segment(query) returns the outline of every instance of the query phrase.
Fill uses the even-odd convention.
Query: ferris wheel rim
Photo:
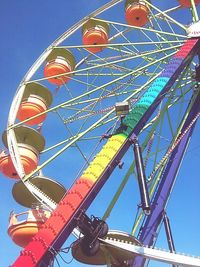
[[[20,84],[11,106],[8,121],[8,143],[9,151],[11,151],[11,156],[13,160],[14,158],[14,163],[17,163],[17,169],[19,169],[20,177],[20,178],[24,177],[24,173],[21,165],[19,168],[20,163],[20,161],[17,150],[15,139],[15,135],[12,127],[14,121],[16,117],[16,111],[20,103],[25,87],[26,83],[30,80],[35,71],[37,70],[54,47],[57,47],[58,45],[75,31],[81,27],[86,21],[92,17],[96,17],[99,13],[100,14],[106,10],[123,1],[124,0],[116,0],[110,2],[102,7],[93,12],[88,16],[87,16],[74,25],[68,30],[55,40],[41,55],[32,66],[22,80]],[[161,10],[157,9],[155,9],[159,12]],[[145,0],[144,2],[149,2]],[[185,36],[181,36],[179,37],[183,37]],[[24,181],[27,181],[28,177],[27,179]],[[101,19],[96,19],[99,20]]]
[[[30,80],[32,76],[45,60],[48,55],[49,55],[53,48],[54,47],[58,46],[58,45],[75,31],[81,27],[90,17],[93,17],[98,15],[105,11],[107,9],[123,1],[124,0],[113,0],[109,3],[103,6],[94,11],[88,16],[82,19],[70,28],[64,33],[60,35],[57,39],[50,44],[48,48],[44,50],[44,51],[28,71],[20,83],[12,102],[9,113],[8,117],[7,130],[8,128],[7,133],[8,149],[11,155],[12,160],[15,167],[19,172],[20,180],[24,176],[24,172],[20,161],[19,154],[16,141],[14,129],[13,131],[12,126],[13,125],[16,118],[17,113],[17,109],[18,109],[24,92],[26,83]]]

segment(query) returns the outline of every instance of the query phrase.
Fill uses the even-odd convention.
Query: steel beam
[[[176,148],[172,153],[169,159],[166,167],[163,174],[162,179],[152,204],[152,213],[147,217],[145,222],[140,233],[139,239],[142,244],[149,246],[153,246],[157,238],[157,234],[159,226],[162,221],[164,211],[171,192],[179,169],[191,137],[196,123],[194,123],[190,129],[185,135],[182,139],[179,144]],[[200,110],[200,104],[199,106],[200,98],[200,93],[194,102],[192,107],[184,124],[182,128],[183,133]],[[146,259],[137,256],[132,266],[143,267]]]
[[[167,65],[164,71],[158,77],[153,84],[146,92],[154,90],[155,97],[148,98],[143,97],[138,102],[130,113],[125,119],[127,119],[123,133],[127,138],[98,178],[95,183],[91,185],[89,182],[84,182],[80,177],[60,202],[50,218],[46,222],[42,228],[20,254],[18,258],[12,266],[13,267],[22,267],[26,266],[33,267],[38,266],[41,262],[48,267],[49,258],[48,256],[51,249],[57,250],[61,247],[76,225],[76,219],[79,215],[81,210],[86,210],[90,205],[109,177],[123,156],[131,145],[130,139],[133,133],[137,136],[146,123],[163,98],[165,93],[169,90],[185,67],[190,63],[192,59],[199,49],[200,43],[199,37],[187,41],[175,55]],[[78,188],[82,187],[82,193],[79,193]],[[138,116],[135,118],[135,113]],[[138,114],[138,109],[140,110]]]

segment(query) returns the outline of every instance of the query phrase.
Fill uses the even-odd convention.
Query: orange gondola
[[[51,213],[42,209],[34,209],[18,214],[11,214],[10,219],[8,230],[8,233],[14,242],[16,244],[22,247],[25,247],[31,240],[34,236],[41,228],[45,221],[49,218],[50,214]],[[22,216],[21,217],[27,216],[27,219],[23,220],[18,220],[18,217]]]
[[[43,112],[45,112],[52,102],[52,96],[49,90],[45,87],[38,83],[32,83],[28,84],[25,88],[23,97],[18,111],[17,118],[21,121],[28,119]],[[43,114],[33,119],[26,122],[25,123],[25,124],[30,125],[34,125],[42,123],[45,119],[47,114]]]
[[[21,121],[25,120],[41,113],[46,111],[47,110],[47,106],[46,106],[44,101],[40,98],[36,96],[31,96],[27,99],[28,100],[21,103],[20,108],[18,112],[17,118]],[[30,125],[34,125],[42,123],[45,119],[46,118],[46,114],[43,114],[38,117],[27,122],[24,124]]]
[[[37,167],[38,163],[38,153],[33,147],[23,144],[18,144],[18,146],[21,162],[23,167],[26,174],[28,174],[34,170]],[[0,171],[6,176],[11,178],[18,179],[19,177],[14,166],[10,155],[6,155],[5,153],[5,155],[0,157]]]
[[[127,0],[125,6],[125,15],[127,23],[132,26],[142,27],[147,24],[149,20],[148,15],[149,17],[149,6],[144,1],[140,0]]]
[[[37,131],[29,127],[25,126],[19,126],[14,129],[15,135],[15,136],[17,143],[20,160],[25,172],[25,174],[29,174],[30,173],[37,167],[39,159],[39,153],[44,149],[45,143],[44,137]],[[4,175],[9,177],[18,179],[19,177],[14,166],[10,155],[4,154],[2,153],[0,157],[0,170]],[[7,133],[5,130],[2,136],[2,139],[4,144],[7,149],[8,147]]]
[[[44,76],[49,79],[48,80],[50,83],[55,84],[59,86],[66,83],[70,80],[71,75],[72,74],[68,73],[73,71],[75,67],[75,60],[72,54],[67,50],[63,48],[54,48],[46,60],[47,62],[44,68]]]
[[[178,0],[180,5],[183,7],[191,7],[192,5],[191,6],[191,1],[189,0]],[[200,0],[194,0],[194,1],[196,5],[200,4]]]
[[[108,44],[108,40],[109,28],[108,24],[104,22],[101,22],[90,19],[83,25],[83,44],[86,45],[95,45],[95,47],[88,47],[86,48],[89,52],[96,53],[101,51],[106,47],[100,46],[97,45],[104,45]]]

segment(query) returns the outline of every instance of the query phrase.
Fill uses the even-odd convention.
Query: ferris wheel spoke
[[[123,47],[127,50],[126,53],[130,52],[129,53],[131,54],[136,52],[139,50],[134,46],[136,45],[131,45],[131,48],[130,46],[131,42],[130,41],[123,32],[124,31],[122,31],[116,27],[118,26],[114,24],[111,24],[111,25],[116,31],[118,36],[119,34],[121,38],[121,35],[125,41],[126,42],[128,43],[126,44],[130,44]]]
[[[100,64],[99,64],[96,66],[94,66],[86,68],[80,69],[57,75],[53,75],[48,77],[49,78],[43,78],[32,80],[28,83],[33,82],[38,82],[46,80],[50,78],[61,78],[67,74],[69,75],[73,74],[75,75],[82,72],[88,71],[99,68],[99,67],[104,68],[102,67],[110,66],[114,64],[124,62],[124,61],[136,59],[141,57],[145,57],[149,55],[158,54],[162,52],[166,53],[166,52],[171,50],[173,49],[177,49],[182,45],[175,45],[172,47],[164,48],[142,53],[139,54],[141,55],[134,55],[128,58],[129,59],[125,58],[125,59],[123,58],[119,60],[115,60],[113,61]],[[170,56],[172,55],[170,54],[169,54]]]
[[[97,128],[98,127],[102,126],[105,122],[105,118],[109,117],[113,112],[113,110],[112,110],[109,112],[101,118],[91,126],[73,138],[72,139],[72,140],[57,152],[47,160],[44,162],[39,166],[32,172],[24,177],[23,176],[23,181],[25,182],[36,173],[51,162],[65,151],[70,147],[78,140],[84,136],[84,135],[92,130]],[[106,123],[109,122],[108,120]]]
[[[150,32],[156,33],[166,36],[164,35],[174,37],[186,38],[186,36],[184,35],[179,34],[175,34],[168,32],[157,30],[150,28],[141,27],[133,26],[121,23],[108,20],[105,20],[106,22],[110,24],[126,27],[132,29],[136,29],[145,31]],[[95,21],[101,21],[99,22],[105,21],[103,20],[98,18],[94,18]],[[180,24],[183,29],[186,30],[186,28],[181,24]]]
[[[100,122],[104,120],[104,118],[108,117],[113,111],[110,111],[108,114],[103,117],[91,127],[88,129],[79,134],[72,140],[59,151],[50,158],[36,169],[35,172],[32,173],[28,175],[24,178],[24,182],[25,181],[35,173],[37,172],[52,161],[54,159],[58,156],[75,142],[92,129],[93,129],[97,126],[98,127],[102,124],[99,124]],[[153,80],[152,79],[142,86],[144,87],[149,83]],[[132,98],[130,97],[126,98],[128,99]],[[56,147],[58,146],[54,146],[54,148]],[[154,79],[156,78],[155,76]]]
[[[51,108],[50,108],[46,111],[42,112],[39,114],[32,117],[32,119],[37,117],[43,114],[45,114],[49,112],[51,112],[58,109],[59,108],[63,108],[73,104],[74,106],[74,103],[79,103],[76,101],[80,101],[80,99],[84,99],[84,97],[89,95],[99,90],[116,82],[117,80],[117,82],[123,78],[121,77],[114,79],[114,80],[103,85],[88,92],[86,92],[74,98],[57,105]],[[145,86],[141,86],[141,90],[142,90],[154,80],[159,74],[156,74],[156,75],[148,80],[144,85]],[[31,120],[31,118],[27,119],[22,122],[17,123],[9,127],[8,129],[11,129],[20,125],[23,124],[23,123]],[[130,96],[125,99],[125,101],[130,99],[135,96],[135,92],[133,92]],[[139,72],[147,68],[145,67],[140,67],[142,68],[138,69],[139,74],[141,73]],[[164,58],[162,58],[158,60],[156,61],[158,62],[162,61],[162,59]],[[163,57],[166,58],[170,57],[172,54],[165,57]],[[150,66],[154,64],[152,63],[150,64],[147,65]],[[123,75],[123,77],[125,77],[129,75],[125,74],[127,75]],[[136,92],[138,92],[137,90]]]
[[[175,24],[181,28],[186,31],[186,27],[171,17],[162,11],[154,5],[149,2],[150,1],[145,0],[143,1],[151,7],[158,12],[160,12],[158,13],[164,16],[162,17],[166,17],[164,18],[168,19]]]
[[[58,111],[57,109],[56,114],[57,112],[58,116],[64,125],[66,129],[70,136],[71,137],[75,136],[74,135],[72,132],[72,130],[65,124],[63,119],[61,115]],[[84,154],[77,143],[78,142],[75,142],[75,146],[78,150],[83,158],[88,165],[89,163],[86,156]]]
[[[165,41],[156,41],[152,39],[152,41],[145,41],[137,42],[133,42],[129,40],[128,42],[122,43],[124,42],[116,43],[100,44],[97,46],[102,47],[110,48],[113,47],[119,47],[119,49],[121,48],[120,47],[132,46],[151,45],[151,46],[154,44],[165,44],[178,43],[180,44],[181,42],[182,44],[186,41],[186,37],[185,35],[185,39],[175,40],[171,40],[165,39]],[[71,49],[78,48],[83,48],[92,47],[92,45],[65,45],[67,46],[63,45],[65,46],[59,46],[59,48]],[[130,50],[132,51],[123,51],[123,53],[128,54],[133,54],[134,51]],[[88,60],[88,57],[87,57],[82,61]],[[92,62],[94,60],[95,62],[95,59],[91,59],[90,61]],[[121,51],[121,50],[117,50],[117,51]],[[93,46],[95,46],[94,44]],[[78,65],[79,67],[79,64]]]
[[[199,18],[197,10],[196,5],[194,0],[190,0],[191,2],[191,10],[194,22],[198,22],[199,20]]]
[[[177,139],[179,135],[179,131],[178,134],[177,133],[176,137],[171,145],[168,149],[166,153],[163,157],[154,168],[151,174],[148,178],[149,182],[150,181],[152,180],[154,176],[162,166],[164,166],[167,161],[168,158],[173,151],[176,147],[180,141],[182,139]],[[198,117],[192,122],[195,123],[198,118],[200,114],[198,114]],[[183,133],[186,134],[189,129],[189,128]],[[185,117],[184,122],[186,119]],[[182,135],[183,137],[183,134]]]
[[[173,7],[163,11],[161,12],[165,14],[166,12],[166,14],[171,13],[172,13],[179,10],[181,7],[180,5]],[[162,16],[158,13],[154,15],[157,17],[163,18],[162,17],[164,16]]]

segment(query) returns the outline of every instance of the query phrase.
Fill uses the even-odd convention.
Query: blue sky
[[[5,130],[6,126],[9,109],[16,90],[22,78],[33,63],[49,44],[67,29],[79,20],[108,1],[102,0],[89,0],[69,1],[60,0],[56,2],[52,0],[46,1],[32,1],[19,0],[21,1],[2,0],[0,13],[1,37],[0,47],[1,55],[0,74],[1,72],[0,93],[0,107],[1,113],[0,134]],[[171,220],[175,243],[178,251],[196,255],[200,255],[200,247],[199,242],[200,236],[199,227],[200,215],[198,205],[200,198],[199,190],[200,186],[199,175],[199,160],[200,156],[199,147],[199,135],[200,127],[197,123],[196,130],[191,141],[191,145],[186,154],[184,163],[181,169],[168,206],[168,214]],[[19,212],[23,209],[16,204],[11,195],[13,181],[0,174],[0,194],[1,198],[0,211],[0,247],[1,253],[0,262],[0,266],[6,267],[14,261],[19,254],[20,248],[13,244],[7,233],[8,220],[10,211],[13,210]],[[167,248],[167,243],[162,228],[157,247]],[[78,262],[73,261],[70,266],[80,266]],[[119,214],[123,211],[119,209],[115,216],[117,221]],[[153,263],[149,266],[166,266],[164,265]],[[166,3],[167,1],[163,1],[163,8],[168,7]],[[98,214],[100,208],[96,205],[96,210]],[[62,174],[66,171],[65,166],[63,166]],[[125,224],[122,219],[122,229]],[[188,16],[185,22],[189,23]],[[65,186],[69,186],[67,181]],[[160,0],[155,1],[157,4]],[[128,157],[125,158],[128,162]],[[48,171],[51,173],[52,169]]]

